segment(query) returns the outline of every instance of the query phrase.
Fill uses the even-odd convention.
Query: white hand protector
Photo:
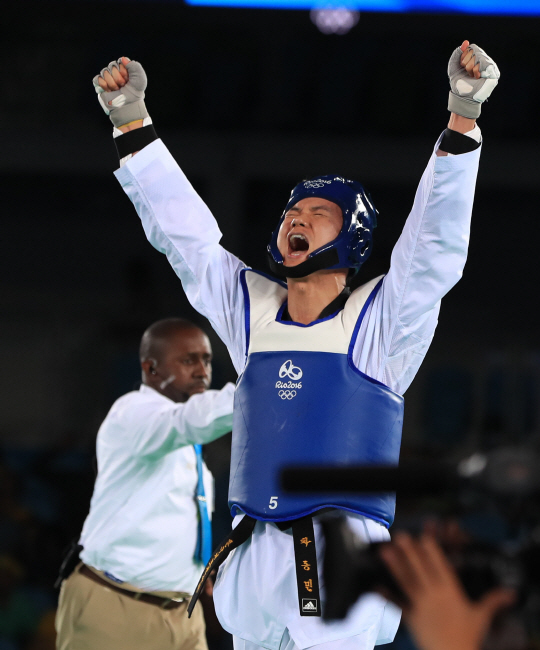
[[[117,61],[113,61],[97,75],[93,78],[93,85],[98,95],[98,99],[106,114],[110,116],[112,123],[117,127],[121,126],[134,121],[148,117],[148,113],[144,101],[147,79],[146,74],[141,64],[135,61],[128,62],[126,68],[129,75],[129,80],[120,90],[108,92],[103,90],[98,83],[98,78],[107,70],[112,74],[112,67],[120,68],[121,58]]]
[[[448,72],[451,90],[449,96],[448,110],[464,117],[474,119],[479,117],[481,110],[481,103],[487,99],[497,84],[500,77],[500,72],[495,62],[478,45],[472,44],[466,49],[474,51],[475,65],[479,63],[480,78],[476,79],[470,76],[460,62],[463,53],[460,47],[455,49],[449,61]]]

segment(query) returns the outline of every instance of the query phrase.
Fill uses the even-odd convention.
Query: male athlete
[[[370,649],[393,639],[400,613],[380,596],[369,594],[358,601],[345,621],[325,625],[320,618],[324,586],[318,583],[317,556],[321,546],[319,519],[322,510],[346,509],[351,528],[365,541],[385,541],[395,511],[393,497],[292,497],[281,492],[278,477],[281,466],[299,464],[398,463],[404,393],[414,377],[434,335],[441,299],[460,278],[465,264],[481,137],[475,118],[500,77],[496,64],[482,49],[465,41],[451,56],[448,69],[450,80],[450,125],[438,141],[419,186],[412,210],[393,252],[388,274],[368,281],[350,294],[346,283],[369,256],[376,212],[361,184],[336,176],[321,176],[296,185],[268,248],[271,268],[282,282],[250,269],[219,245],[221,234],[214,219],[154,131],[143,101],[147,78],[141,65],[124,57],[106,67],[93,81],[101,104],[115,125],[114,135],[122,166],[115,174],[137,209],[149,241],[167,256],[193,306],[206,316],[227,346],[240,378],[236,389],[229,501],[234,517],[232,536],[218,551],[215,566],[235,546],[219,571],[215,591],[216,612],[223,627],[233,634],[236,650],[293,650],[316,646],[324,650]]]

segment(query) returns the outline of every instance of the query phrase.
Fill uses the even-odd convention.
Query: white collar
[[[156,390],[150,386],[143,384],[142,383],[138,391],[144,394],[150,394],[154,396],[157,396],[162,399],[167,401],[168,402],[172,402],[174,401]]]

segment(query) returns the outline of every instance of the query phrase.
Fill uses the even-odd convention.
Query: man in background
[[[171,318],[155,322],[144,332],[140,347],[142,382],[141,390],[128,393],[115,402],[100,428],[97,438],[98,473],[90,508],[80,539],[82,549],[78,566],[62,583],[56,622],[58,650],[135,650],[142,648],[156,650],[206,650],[205,625],[201,606],[189,622],[186,609],[200,574],[211,552],[210,523],[213,490],[212,477],[202,460],[200,444],[211,442],[231,430],[234,386],[228,383],[221,391],[210,390],[212,353],[209,340],[201,329],[185,319]]]

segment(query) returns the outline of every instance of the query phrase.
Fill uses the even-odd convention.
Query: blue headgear
[[[377,212],[369,196],[360,183],[339,176],[325,175],[301,182],[292,190],[291,195],[267,249],[270,268],[277,276],[294,278],[303,277],[321,269],[345,268],[354,269],[355,274],[369,257],[372,247],[372,233],[377,224]],[[278,233],[288,210],[301,200],[310,197],[323,198],[336,204],[341,208],[343,216],[343,224],[339,235],[332,241],[312,252],[304,262],[292,267],[286,267],[277,245]]]

